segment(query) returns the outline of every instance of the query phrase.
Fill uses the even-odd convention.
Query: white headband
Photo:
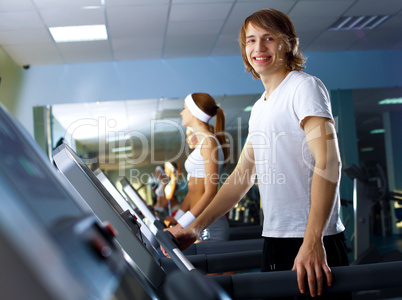
[[[160,166],[157,166],[155,169],[156,172],[157,170],[163,175],[165,175],[164,169]]]
[[[191,94],[189,94],[185,99],[185,103],[192,115],[203,122],[208,123],[209,121],[212,117],[207,114],[200,109],[196,104],[193,99]]]

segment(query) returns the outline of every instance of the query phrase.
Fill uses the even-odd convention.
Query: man
[[[264,86],[265,90],[260,99],[255,103],[250,116],[248,137],[236,167],[211,203],[197,219],[187,228],[179,232],[176,236],[184,249],[193,243],[202,230],[221,216],[237,203],[254,183],[254,178],[257,177],[264,215],[263,236],[265,240],[261,271],[296,270],[299,289],[302,294],[306,291],[305,281],[306,277],[311,297],[322,294],[325,277],[328,285],[332,286],[332,275],[329,266],[348,265],[344,234],[344,227],[339,218],[340,201],[339,196],[339,187],[341,163],[328,92],[322,82],[317,78],[301,72],[305,61],[298,47],[298,38],[291,21],[285,14],[273,9],[264,9],[253,14],[245,20],[239,34],[239,41],[246,70],[252,73],[254,78],[260,78]]]

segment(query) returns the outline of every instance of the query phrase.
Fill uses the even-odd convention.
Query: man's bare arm
[[[333,123],[329,119],[318,117],[311,117],[306,120],[304,126],[308,147],[315,160],[314,171],[311,186],[311,202],[309,215],[304,237],[303,243],[295,260],[293,270],[297,270],[299,290],[304,294],[305,288],[305,278],[306,274],[311,296],[322,295],[324,273],[327,279],[328,286],[332,285],[332,274],[327,264],[326,255],[323,243],[323,233],[327,225],[332,208],[334,204],[336,188],[339,180],[340,158],[336,133]]]

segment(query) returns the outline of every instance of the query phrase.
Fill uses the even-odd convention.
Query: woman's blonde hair
[[[248,61],[246,51],[246,31],[247,27],[250,23],[257,27],[264,29],[276,37],[279,38],[285,43],[289,50],[287,54],[287,62],[286,66],[288,70],[294,70],[299,71],[305,68],[304,64],[306,60],[303,56],[299,46],[299,40],[292,22],[286,14],[274,9],[263,9],[254,13],[245,19],[239,33],[239,43],[244,64],[247,72],[251,72],[254,78],[260,78],[259,74],[254,69]]]

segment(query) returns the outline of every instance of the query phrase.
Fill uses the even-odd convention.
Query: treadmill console
[[[0,211],[0,249],[2,254],[0,260],[2,267],[0,271],[0,298],[7,299],[109,299],[120,289],[121,282],[125,281],[130,272],[122,250],[115,241],[112,230],[93,215],[81,209],[76,203],[76,195],[70,192],[44,153],[22,126],[10,115],[4,107],[0,106],[0,189],[2,193],[2,205]],[[130,295],[131,299],[136,299],[135,295]]]

